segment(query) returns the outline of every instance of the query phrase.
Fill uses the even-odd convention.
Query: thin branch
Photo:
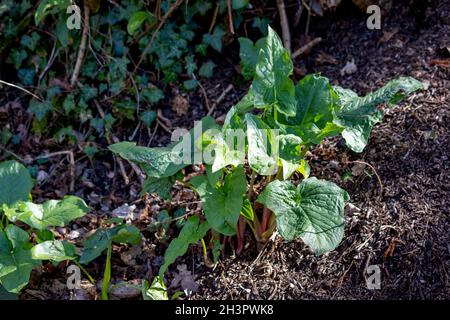
[[[233,34],[235,33],[234,29],[233,16],[232,9],[232,5],[231,0],[227,0],[228,15],[229,29],[231,34]]]
[[[292,53],[292,59],[294,59],[299,56],[306,52],[316,45],[322,41],[322,38],[318,37],[301,47],[299,49]]]
[[[42,102],[43,100],[42,98],[38,96],[24,88],[14,84],[1,80],[0,79],[0,83],[13,87],[22,91],[32,96]]]
[[[289,52],[290,54],[291,50],[291,36],[289,28],[289,24],[287,16],[285,7],[284,0],[277,0],[277,5],[280,16],[280,22],[282,30],[283,42],[285,47]]]
[[[207,116],[210,116],[213,112],[217,106],[233,88],[233,86],[234,85],[230,84],[228,86],[222,93],[214,103],[209,110],[207,114]]]
[[[71,79],[70,83],[72,87],[74,87],[78,79],[86,49],[86,44],[88,35],[89,27],[89,20],[90,12],[88,4],[87,6],[87,1],[85,1],[84,8],[84,23],[81,41],[77,59],[76,62]]]
[[[219,6],[220,5],[216,5],[216,6],[213,16],[210,26],[208,30],[208,33],[210,33],[210,35],[215,25],[218,14]]]
[[[380,186],[380,196],[382,195],[384,187],[383,186],[382,181],[376,169],[370,164],[366,162],[362,161],[354,160],[356,161],[347,161],[350,163],[356,163],[365,165],[371,168],[374,173],[376,176]]]
[[[122,161],[121,158],[114,156],[114,158],[117,162],[119,166],[120,171],[125,183],[125,185],[128,185],[130,182],[129,178],[127,175]],[[98,111],[102,119],[106,118],[105,117],[105,114],[99,103],[95,100],[94,99],[94,104],[95,104]],[[107,132],[106,137],[108,144],[112,144],[113,140],[113,139],[110,137],[114,135],[108,133]]]

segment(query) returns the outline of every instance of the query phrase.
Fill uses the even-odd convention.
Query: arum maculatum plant
[[[386,102],[390,105],[398,103],[404,96],[424,87],[422,83],[412,78],[402,77],[388,82],[384,87],[363,97],[350,90],[331,85],[328,79],[317,74],[308,75],[295,84],[292,79],[293,65],[290,57],[276,33],[269,28],[267,37],[253,45],[250,41],[241,39],[241,63],[244,71],[253,75],[253,81],[249,90],[242,100],[230,109],[221,128],[210,116],[199,121],[190,132],[185,132],[179,140],[166,147],[156,148],[141,147],[131,142],[121,142],[110,146],[111,151],[140,165],[147,175],[142,191],[156,193],[163,199],[170,200],[172,186],[177,180],[197,192],[203,204],[203,215],[193,214],[187,218],[177,238],[171,242],[165,254],[164,263],[160,270],[161,277],[170,264],[187,251],[189,245],[201,241],[206,256],[205,238],[211,230],[211,243],[217,244],[219,236],[236,236],[238,251],[242,250],[245,229],[248,224],[260,244],[266,242],[276,229],[284,239],[289,240],[300,238],[318,255],[335,249],[342,240],[344,231],[344,207],[349,198],[349,194],[334,183],[310,176],[310,169],[304,157],[306,152],[326,138],[341,135],[350,149],[355,152],[362,152],[367,143],[372,127],[383,119],[383,113],[377,106]],[[201,163],[205,173],[188,178],[183,174],[185,166]],[[300,184],[289,181],[296,171],[304,177]],[[259,181],[258,185],[265,188],[261,191],[254,190],[255,181]]]

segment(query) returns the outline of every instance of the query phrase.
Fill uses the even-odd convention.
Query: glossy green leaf
[[[293,71],[293,65],[288,52],[284,47],[280,39],[274,30],[269,27],[268,35],[265,41],[265,45],[260,50],[255,70],[255,76],[250,90],[253,92],[255,106],[259,108],[265,108],[269,106],[274,105],[277,111],[288,116],[294,116],[296,111],[295,88],[291,79],[289,78]]]
[[[101,255],[108,247],[112,242],[112,238],[117,232],[117,228],[108,229],[100,228],[95,231],[95,233],[88,238],[83,242],[83,252],[80,258],[80,263],[86,264],[92,261]]]
[[[292,240],[299,237],[319,255],[332,250],[337,247],[343,237],[344,225],[344,208],[345,204],[349,199],[347,192],[343,190],[333,183],[325,180],[319,180],[313,177],[303,181],[297,187],[288,181],[274,181],[270,183],[258,197],[258,201],[266,206],[273,211],[276,216],[277,225],[281,236],[287,240]]]
[[[146,11],[138,11],[132,15],[128,23],[127,28],[127,32],[131,35],[135,35],[139,28],[143,25],[146,20],[150,21],[154,20],[153,15]]]
[[[33,186],[32,180],[29,172],[24,166],[19,163],[15,161],[7,161],[0,163],[0,205],[5,204],[8,206],[12,206],[18,201],[24,201],[28,199],[30,193]]]
[[[59,262],[76,259],[76,249],[74,245],[70,243],[63,241],[57,240],[52,241],[46,241],[36,245],[31,249],[32,258],[36,260],[48,260],[52,261]]]
[[[157,276],[156,276],[153,281],[151,285],[149,287],[149,284],[145,279],[142,290],[143,300],[169,300],[167,292],[167,289],[164,283],[163,277]]]
[[[158,275],[162,278],[165,272],[170,265],[175,262],[176,258],[183,255],[187,250],[190,244],[194,244],[204,237],[209,229],[209,224],[206,222],[200,223],[200,220],[198,216],[192,216],[187,219],[178,237],[172,240],[164,255],[164,263],[161,267]]]
[[[410,77],[402,77],[389,81],[386,85],[374,92],[369,94],[364,97],[360,97],[354,92],[350,90],[337,87],[334,88],[339,98],[339,108],[336,108],[334,122],[339,125],[345,128],[342,133],[342,135],[350,149],[356,152],[362,152],[368,141],[369,136],[373,126],[382,120],[384,114],[376,108],[379,104],[386,102],[390,105],[396,104],[406,95],[418,90],[425,88],[424,84]]]
[[[44,230],[51,226],[59,226],[61,227],[73,220],[84,216],[89,210],[85,202],[80,198],[73,196],[67,196],[62,200],[51,200],[47,201],[42,204],[35,204],[31,202],[23,202],[19,204],[15,210],[7,213],[8,218],[13,221],[19,220],[38,230]]]
[[[137,244],[141,241],[141,235],[140,231],[136,226],[128,224],[124,224],[115,228],[117,228],[117,232],[112,238],[113,243],[128,244],[134,245]]]
[[[239,52],[240,59],[241,73],[245,79],[250,79],[254,78],[256,65],[258,61],[259,53],[261,49],[265,43],[265,39],[263,38],[259,40],[254,44],[249,38],[244,38],[239,38],[240,50],[240,54]]]
[[[55,13],[59,11],[65,11],[70,4],[71,0],[41,0],[34,14],[35,21],[36,25],[39,25],[42,20],[49,14],[51,14]]]
[[[301,165],[301,147],[302,139],[292,134],[282,135],[278,136],[279,142],[279,159],[281,163],[282,169],[282,174],[283,180],[288,179],[296,170],[300,169]]]
[[[251,221],[254,221],[254,212],[251,203],[248,198],[249,197],[245,196],[243,202],[242,208],[241,211],[241,215],[245,217],[247,219]]]
[[[29,241],[29,236],[25,231],[11,224],[6,227],[4,231],[0,231],[0,244],[2,244],[2,248],[0,250],[0,284],[8,291],[12,293],[19,293],[21,289],[27,285],[32,269],[40,263],[32,259],[31,252],[31,244]]]
[[[80,258],[80,263],[86,264],[92,261],[101,255],[112,243],[129,244],[133,245],[138,244],[141,240],[141,235],[139,229],[133,225],[127,224],[120,224],[110,229],[103,228],[97,229],[94,234],[87,238],[83,243],[83,252]]]
[[[269,129],[271,128],[258,117],[252,114],[248,113],[245,118],[247,125],[248,155],[248,161],[251,168],[259,174],[264,175],[272,175],[276,172],[278,163],[278,147],[276,131]]]
[[[218,185],[212,187],[205,176],[197,176],[191,179],[191,183],[199,195],[202,201],[205,214],[208,224],[215,230],[226,235],[234,235],[236,231],[236,227],[242,206],[243,200],[243,195],[246,190],[246,179],[243,166],[238,166],[230,173],[226,175],[223,185]]]
[[[207,130],[218,127],[215,121],[212,117],[204,117],[201,121],[197,122],[193,129],[181,137],[180,142],[174,143],[172,146],[159,148],[150,148],[138,146],[133,142],[121,142],[109,146],[109,149],[113,152],[128,160],[136,162],[141,165],[146,174],[150,177],[162,178],[172,176],[183,168],[190,164],[196,163],[197,161],[202,159],[202,150],[198,148],[197,140],[202,138],[203,133]]]

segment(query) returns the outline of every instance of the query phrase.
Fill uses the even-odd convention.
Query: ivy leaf
[[[133,36],[147,19],[152,22],[156,19],[154,19],[153,15],[146,11],[138,11],[132,15],[128,23],[127,28],[128,33]]]
[[[265,39],[263,38],[259,40],[254,44],[249,38],[245,38],[241,37],[240,39],[239,37],[240,51],[239,55],[240,57],[241,73],[245,79],[251,79],[254,77],[256,65],[258,60],[259,53],[265,42]]]
[[[237,10],[241,9],[245,7],[249,4],[249,0],[232,0],[232,6],[233,10]]]
[[[214,29],[212,34],[207,33],[203,35],[203,43],[210,45],[212,48],[219,52],[223,51],[222,50],[222,39],[225,34],[225,32],[220,26],[216,26]]]
[[[17,201],[24,201],[28,199],[30,193],[33,186],[32,180],[29,172],[24,166],[19,163],[15,161],[7,161],[0,163],[0,204],[5,204],[10,207],[14,205]]]
[[[19,220],[38,230],[44,230],[50,226],[57,226],[61,227],[65,225],[69,222],[85,215],[89,210],[85,202],[80,198],[73,196],[68,196],[61,200],[51,200],[47,201],[42,204],[35,204],[31,202],[23,202],[18,204],[17,209],[7,212],[8,218],[13,221]]]
[[[275,213],[278,228],[281,236],[285,239],[289,241],[299,237],[319,255],[332,250],[337,247],[343,237],[344,225],[344,208],[345,204],[349,199],[347,192],[343,190],[333,183],[325,180],[319,180],[313,177],[302,181],[297,187],[288,181],[281,181],[277,180],[270,183],[260,195],[257,201],[263,204]]]
[[[36,117],[38,121],[42,121],[46,115],[46,114],[52,110],[52,105],[51,101],[48,100],[41,102],[35,99],[32,99],[29,106],[28,111],[36,116]]]
[[[246,177],[244,171],[243,166],[238,166],[229,174],[225,177],[223,185],[212,187],[206,176],[197,176],[192,178],[190,182],[200,196],[207,221],[213,229],[225,235],[234,235],[236,231],[236,227],[242,206],[243,200],[243,195],[246,190]]]
[[[296,107],[295,94],[295,88],[293,82],[289,77],[293,71],[293,65],[288,52],[284,47],[280,39],[274,30],[269,27],[268,34],[265,41],[265,45],[260,50],[255,70],[255,76],[251,88],[254,95],[254,102],[256,107],[261,108],[265,108],[273,104],[279,112],[288,116],[295,116]]]
[[[199,70],[199,75],[204,78],[211,78],[213,75],[213,71],[216,65],[210,60],[206,61],[208,62],[203,63],[200,69]]]
[[[368,141],[369,136],[373,126],[382,120],[384,114],[376,108],[380,103],[387,102],[390,106],[398,103],[404,96],[417,90],[425,88],[424,84],[410,77],[402,77],[389,81],[386,85],[374,92],[370,93],[364,97],[360,97],[354,92],[350,90],[337,87],[334,88],[339,98],[339,108],[337,108],[335,115],[334,123],[345,128],[342,133],[348,147],[355,152],[362,152]]]
[[[247,124],[248,155],[248,161],[251,168],[259,174],[264,175],[271,175],[275,173],[277,168],[278,144],[275,143],[277,138],[274,131],[270,130],[270,127],[258,117],[252,114],[249,113],[244,116]]]
[[[141,121],[142,121],[147,128],[149,128],[154,121],[156,120],[157,116],[156,112],[152,110],[146,110],[148,111],[144,111],[140,116]]]
[[[209,229],[209,226],[207,222],[200,223],[198,216],[192,216],[187,219],[178,237],[172,240],[164,255],[164,263],[161,267],[158,275],[162,278],[169,265],[175,262],[176,258],[183,255],[187,250],[190,244],[194,244],[204,237]]]
[[[31,244],[29,241],[29,235],[17,226],[11,224],[6,227],[4,231],[0,230],[0,244],[2,245],[0,249],[0,285],[2,286],[8,291],[12,293],[19,293],[21,289],[27,285],[32,269],[40,263],[32,259],[31,252]]]
[[[34,246],[31,250],[32,258],[36,260],[48,260],[52,261],[59,262],[76,259],[76,249],[74,245],[70,243],[63,241],[55,240],[53,241],[46,241],[38,244]]]
[[[147,88],[143,89],[141,95],[142,93],[143,100],[149,103],[150,104],[155,104],[164,98],[164,94],[162,90],[156,87],[150,87],[152,88]]]

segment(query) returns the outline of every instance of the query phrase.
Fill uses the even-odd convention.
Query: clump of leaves
[[[227,28],[223,18],[228,16],[228,1],[195,0],[186,1],[179,7],[171,11],[176,2],[171,0],[154,1],[147,3],[137,0],[127,0],[112,2],[95,0],[74,2],[69,0],[41,0],[34,3],[29,0],[1,0],[0,5],[0,17],[4,26],[0,35],[0,56],[5,63],[14,67],[20,86],[31,87],[40,99],[32,98],[27,111],[34,115],[34,131],[38,133],[46,131],[58,135],[60,130],[73,131],[72,137],[77,137],[73,123],[74,119],[95,129],[93,135],[103,136],[114,123],[127,119],[140,121],[148,128],[157,117],[153,106],[164,97],[162,88],[167,84],[178,84],[187,90],[198,88],[199,77],[207,78],[212,76],[215,64],[205,56],[212,51],[222,51],[223,41]],[[68,84],[81,44],[82,30],[67,28],[67,22],[73,20],[75,13],[67,12],[69,5],[77,5],[79,15],[84,18],[84,2],[90,9],[89,21],[90,29],[89,38],[78,81],[80,85],[72,86]],[[233,24],[236,30],[244,20],[242,14],[249,5],[249,0],[232,1]],[[112,101],[112,110],[105,109],[104,116],[92,106],[100,97],[104,101]],[[58,127],[54,128],[55,121],[50,122],[51,116],[58,116]],[[93,148],[87,150],[87,155],[92,156]],[[138,69],[137,62],[143,64]],[[83,29],[82,22],[78,28]]]
[[[72,196],[68,196],[61,200],[49,200],[40,205],[30,201],[30,192],[33,185],[31,177],[27,169],[16,161],[5,161],[0,164],[0,284],[3,288],[12,293],[19,293],[23,287],[27,285],[32,269],[40,265],[42,260],[57,262],[71,260],[76,263],[78,258],[74,244],[64,241],[56,240],[54,235],[50,230],[54,227],[61,227],[76,219],[85,215],[90,210],[82,199]],[[23,229],[15,225],[15,221],[25,223],[29,228]],[[36,244],[29,240],[33,234]]]
[[[237,235],[238,248],[242,248],[243,234],[247,223],[259,242],[266,242],[276,229],[285,240],[300,238],[318,255],[335,249],[342,240],[344,231],[344,206],[349,200],[349,194],[334,183],[309,176],[310,170],[304,157],[306,152],[327,137],[341,135],[349,148],[355,152],[361,152],[366,145],[373,126],[382,120],[383,113],[378,107],[381,103],[396,104],[406,95],[424,87],[422,83],[412,78],[402,77],[388,82],[384,87],[363,97],[350,90],[331,85],[328,79],[316,74],[306,76],[297,83],[292,80],[293,64],[276,33],[269,28],[267,37],[254,44],[241,40],[241,57],[251,57],[242,61],[246,75],[254,77],[249,91],[242,100],[229,110],[222,128],[218,127],[212,118],[207,117],[202,119],[191,132],[183,136],[180,142],[161,148],[144,148],[129,142],[122,142],[110,146],[110,150],[124,158],[139,164],[148,177],[145,185],[160,185],[160,189],[151,189],[166,196],[175,180],[179,180],[197,192],[203,203],[203,214],[189,217],[177,238],[172,241],[165,254],[164,263],[160,270],[161,277],[176,257],[185,253],[189,245],[203,240],[209,230],[225,236]],[[182,169],[193,163],[203,163],[206,173],[188,179],[178,176]],[[298,184],[290,179],[296,171],[302,174],[303,180]],[[258,195],[254,189],[255,180],[265,187]],[[247,179],[246,169],[250,173]]]

